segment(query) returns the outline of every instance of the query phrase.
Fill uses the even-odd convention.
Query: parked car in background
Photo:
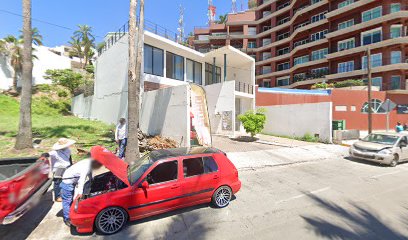
[[[222,151],[213,148],[201,147],[166,149],[153,151],[146,155],[136,164],[130,166],[102,147],[95,147],[90,151],[93,158],[99,161],[111,171],[95,177],[86,184],[82,198],[75,198],[70,213],[71,224],[75,226],[78,232],[83,233],[93,232],[94,228],[104,234],[112,234],[121,230],[128,220],[135,220],[194,205],[211,202],[217,207],[222,208],[228,205],[234,194],[238,192],[241,186],[237,170],[233,164]]]
[[[389,165],[395,167],[399,163],[406,161],[408,161],[408,133],[372,133],[359,141],[353,144],[350,148],[349,152],[351,157],[370,161]]]
[[[12,223],[18,219],[39,202],[44,193],[46,192],[51,184],[51,179],[48,178],[49,168],[49,161],[44,159],[40,159],[33,157],[28,158],[22,158],[0,159],[0,224],[8,224]]]

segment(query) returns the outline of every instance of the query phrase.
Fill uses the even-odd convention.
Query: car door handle
[[[213,178],[214,179],[219,179],[219,176],[218,175],[214,175]]]
[[[179,185],[177,184],[175,184],[171,186],[171,189],[175,189],[179,188]]]

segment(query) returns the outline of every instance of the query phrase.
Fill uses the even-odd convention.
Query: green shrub
[[[248,111],[244,114],[238,116],[239,120],[242,122],[243,126],[247,133],[251,134],[251,137],[253,137],[258,133],[260,133],[263,129],[266,122],[266,120],[265,109],[261,108],[254,111],[252,110]]]
[[[305,133],[307,134],[303,134],[305,135],[299,139],[302,141],[311,142],[318,142],[319,140],[320,139],[314,136],[309,133]]]
[[[67,91],[60,89],[61,90],[57,90],[57,93],[58,97],[65,98],[69,96],[69,93]]]
[[[335,88],[339,88],[355,86],[363,86],[366,84],[362,81],[364,80],[357,80],[351,79],[349,80],[342,81],[340,82],[336,82],[334,85]]]
[[[333,88],[334,86],[334,84],[330,83],[316,83],[310,87],[312,88],[310,89],[322,89]]]
[[[62,114],[66,115],[70,113],[70,100],[65,99],[55,100],[50,98],[46,96],[40,96],[42,97],[37,97],[33,99],[33,114],[44,115],[52,115],[50,116]]]
[[[51,79],[54,85],[55,84],[60,85],[65,87],[69,89],[71,93],[73,93],[75,89],[85,82],[84,76],[82,74],[75,72],[74,71],[70,69],[66,69],[60,70],[61,69],[57,69],[55,70],[46,70],[46,75],[43,77],[46,79]]]

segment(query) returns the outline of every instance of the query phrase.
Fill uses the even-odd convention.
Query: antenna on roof
[[[216,7],[213,5],[212,0],[208,0],[208,15],[207,13],[208,19],[208,25],[211,25],[215,20],[216,11]]]
[[[181,4],[179,6],[179,12],[178,29],[177,27],[178,33],[178,42],[181,43],[183,42],[184,38],[184,10],[185,10]]]
[[[231,12],[233,13],[237,13],[237,11],[236,0],[232,0],[232,7]]]

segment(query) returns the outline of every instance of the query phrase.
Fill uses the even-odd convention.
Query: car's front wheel
[[[221,208],[226,207],[230,202],[232,198],[233,194],[231,188],[227,186],[221,186],[215,191],[212,198],[212,202],[216,207]]]
[[[394,156],[394,159],[391,161],[390,166],[392,167],[396,167],[398,165],[399,157],[396,153]]]
[[[98,231],[102,233],[107,235],[116,233],[122,229],[126,223],[128,218],[126,211],[121,208],[117,207],[109,207],[107,208],[102,210],[98,215],[96,219],[95,225]]]

